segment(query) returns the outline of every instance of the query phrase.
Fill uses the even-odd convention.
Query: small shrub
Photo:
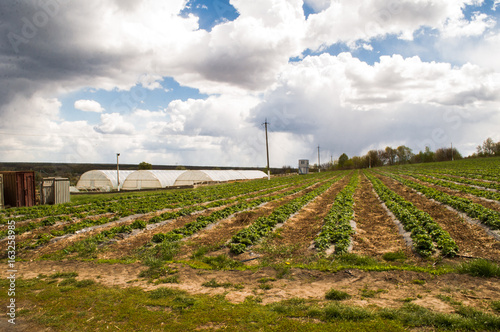
[[[74,278],[78,276],[78,273],[76,272],[57,272],[53,274],[47,277],[53,279],[60,278]]]
[[[271,285],[267,283],[263,283],[259,285],[259,288],[263,290],[268,290],[272,288],[272,285]]]
[[[403,261],[407,259],[406,253],[403,251],[398,251],[396,252],[390,252],[383,254],[382,258],[387,261]]]
[[[343,300],[348,299],[351,297],[348,293],[342,291],[336,290],[332,288],[325,294],[325,298],[329,300],[334,300],[339,301]]]
[[[212,280],[203,283],[202,286],[206,287],[215,288],[221,287],[228,288],[233,286],[232,284],[228,282],[224,283],[220,283],[215,280],[216,279],[210,279]]]
[[[218,270],[233,269],[244,266],[241,262],[231,259],[229,256],[225,255],[219,255],[215,257],[204,257],[200,260],[204,263],[205,263]]]
[[[85,280],[77,281],[75,284],[76,287],[81,288],[90,286],[95,284],[95,281],[94,281],[90,279],[83,279]]]
[[[427,282],[425,280],[415,279],[414,281],[413,279],[411,283],[414,284],[423,285]]]
[[[340,262],[344,264],[356,266],[368,266],[373,265],[377,263],[376,260],[371,257],[367,256],[365,256],[349,253],[343,253],[345,254],[340,254],[336,256],[339,262]]]
[[[458,273],[469,274],[476,277],[500,277],[500,266],[497,264],[484,259],[478,259],[471,262],[461,264],[458,268]]]
[[[179,283],[179,276],[177,275],[172,275],[170,276],[158,279],[158,283]]]

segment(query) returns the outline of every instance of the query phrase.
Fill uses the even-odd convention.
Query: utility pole
[[[451,153],[452,161],[454,161],[453,152],[453,146],[451,142]]]
[[[115,154],[117,155],[117,190],[120,191],[120,187],[119,170],[119,159],[120,153]]]
[[[318,174],[320,171],[320,147],[318,144]]]
[[[266,143],[267,162],[267,166],[268,180],[270,180],[270,174],[269,157],[268,138],[268,136],[267,127],[269,123],[267,121],[267,117],[264,124],[265,125]]]

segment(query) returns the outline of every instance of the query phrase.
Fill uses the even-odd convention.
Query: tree
[[[383,162],[378,151],[374,150],[369,150],[366,157],[368,160],[368,166],[375,167],[382,166],[383,164]]]
[[[150,170],[152,169],[152,165],[149,163],[143,161],[143,162],[140,163],[138,167],[139,170]]]
[[[396,150],[396,152],[399,164],[405,164],[409,162],[413,155],[412,150],[409,148],[403,145],[401,146],[399,146]]]
[[[457,160],[462,159],[462,156],[456,148],[441,148],[435,151],[435,161],[446,161]]]
[[[387,146],[383,154],[384,159],[386,163],[390,165],[394,165],[397,154],[397,150],[392,148],[392,147]]]
[[[487,138],[483,143],[482,148],[483,152],[486,156],[490,156],[494,155],[495,151],[495,145],[496,145],[492,138]]]
[[[345,166],[346,162],[350,159],[349,158],[344,152],[339,158],[338,163],[341,168]]]

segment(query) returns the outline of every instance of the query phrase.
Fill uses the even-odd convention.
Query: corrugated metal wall
[[[19,172],[0,172],[3,176],[4,198],[4,202],[5,206],[16,207],[21,207],[25,206],[27,207],[35,205],[35,176],[34,171],[21,171]]]
[[[44,178],[41,183],[40,190],[41,204],[60,204],[65,203],[70,201],[70,183],[69,179],[65,178]]]

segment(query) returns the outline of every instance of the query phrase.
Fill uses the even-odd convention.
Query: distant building
[[[298,168],[300,176],[301,175],[303,175],[308,174],[309,170],[309,160],[299,160]]]

